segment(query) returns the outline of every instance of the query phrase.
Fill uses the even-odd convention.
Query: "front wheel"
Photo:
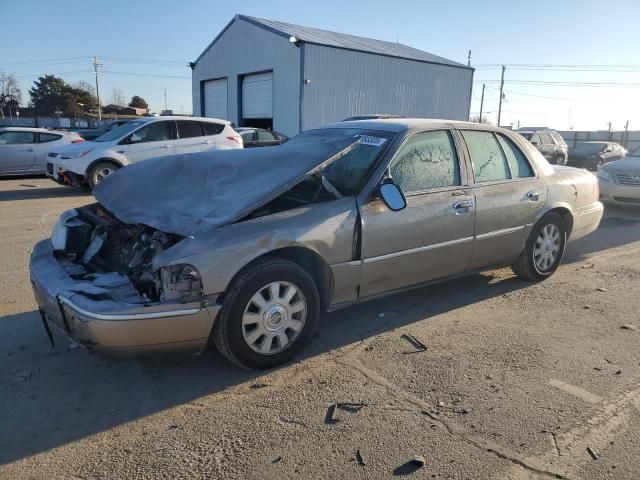
[[[552,275],[558,267],[564,254],[566,245],[566,225],[561,216],[551,211],[545,215],[535,226],[527,240],[524,250],[512,266],[513,271],[520,277],[533,281],[541,281]]]
[[[236,279],[226,292],[222,306],[212,332],[212,340],[217,349],[229,360],[240,367],[250,369],[262,369],[271,368],[291,360],[307,343],[316,329],[319,315],[319,295],[315,282],[308,272],[295,263],[280,258],[270,258],[259,262],[248,269]]]
[[[87,180],[88,184],[91,189],[95,188],[102,180],[116,171],[119,167],[111,162],[98,162],[90,171]]]

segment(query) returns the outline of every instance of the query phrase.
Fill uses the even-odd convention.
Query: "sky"
[[[496,122],[499,94],[500,64],[506,64],[502,125],[546,126],[558,129],[607,129],[610,121],[614,130],[622,129],[628,120],[630,129],[640,130],[640,1],[539,1],[535,2],[497,1],[364,1],[324,0],[320,2],[183,0],[92,1],[0,0],[0,72],[16,73],[26,102],[34,79],[43,74],[55,74],[71,84],[81,80],[95,83],[90,57],[97,56],[103,64],[99,82],[103,105],[110,102],[115,87],[129,99],[133,95],[144,96],[153,111],[159,111],[167,107],[178,112],[192,112],[190,71],[186,63],[194,60],[237,13],[406,44],[465,64],[471,49],[471,65],[476,67],[470,114],[479,113],[482,84],[486,85],[483,110],[490,121]]]

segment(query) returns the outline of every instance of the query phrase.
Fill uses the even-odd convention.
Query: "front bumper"
[[[35,244],[30,261],[30,274],[35,297],[46,324],[78,343],[100,353],[120,356],[124,355],[163,352],[176,352],[188,354],[199,354],[205,347],[220,306],[215,304],[208,305],[202,302],[193,302],[188,304],[168,303],[143,304],[136,291],[125,281],[115,286],[105,295],[95,295],[105,289],[92,284],[92,280],[75,280],[68,275],[65,267],[54,256],[51,244],[48,239]]]
[[[600,196],[601,201],[605,203],[612,204],[636,206],[640,206],[640,186],[629,186],[616,184],[612,181],[607,182],[599,180]]]

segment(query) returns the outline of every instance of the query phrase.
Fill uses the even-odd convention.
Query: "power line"
[[[633,88],[640,87],[640,83],[632,82],[589,82],[567,81],[554,81],[532,80],[509,80],[509,84],[523,84],[538,85],[561,86],[570,86],[615,87],[631,87]],[[476,80],[472,83],[485,83],[489,82],[493,83],[497,83],[501,81],[500,79],[489,79],[487,80]]]
[[[147,77],[166,78],[181,79],[192,79],[192,77],[190,76],[169,75],[146,73],[132,72],[128,72],[110,71],[105,70],[104,73],[122,75],[134,76]]]

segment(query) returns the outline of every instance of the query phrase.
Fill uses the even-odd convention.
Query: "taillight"
[[[239,144],[241,144],[241,137],[239,136],[229,136],[225,137],[229,140],[231,140],[237,142]]]
[[[84,141],[84,139],[80,138],[81,139],[76,139],[71,141],[72,144],[76,144],[83,143]]]

